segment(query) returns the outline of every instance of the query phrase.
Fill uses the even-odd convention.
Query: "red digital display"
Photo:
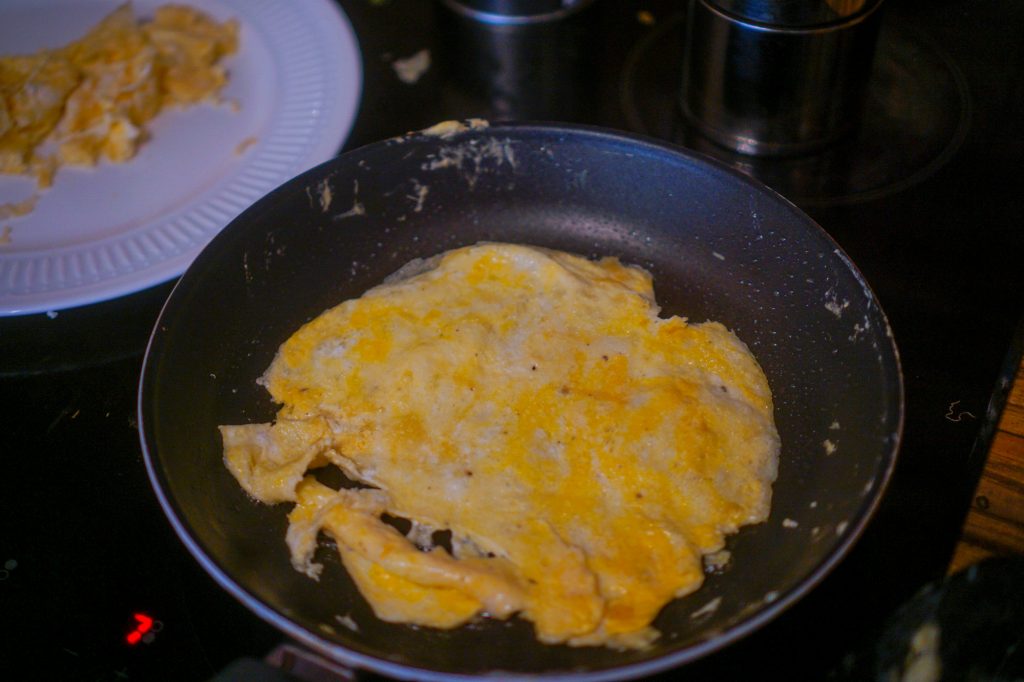
[[[138,624],[136,628],[126,636],[127,643],[134,645],[138,643],[146,633],[152,629],[153,625],[153,619],[145,614],[135,613],[133,615]]]

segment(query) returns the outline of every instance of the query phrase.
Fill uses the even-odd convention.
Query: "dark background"
[[[878,58],[898,61],[901,40],[918,46],[886,91],[878,93],[883,110],[903,105],[913,114],[915,101],[901,102],[901,92],[919,97],[921,125],[878,126],[889,137],[873,158],[886,167],[869,182],[803,189],[787,180],[785,163],[760,169],[764,178],[800,205],[834,237],[867,277],[890,320],[903,363],[907,393],[905,438],[894,478],[875,520],[853,552],[817,590],[761,632],[685,670],[691,679],[734,678],[770,671],[803,679],[823,678],[850,651],[870,651],[877,628],[896,607],[946,569],[1020,351],[1024,282],[1021,200],[1024,190],[1024,3],[995,0],[888,0],[883,29],[899,34]],[[138,375],[146,340],[173,282],[121,299],[47,315],[0,319],[0,679],[206,679],[240,656],[261,657],[282,639],[218,588],[177,541],[155,499],[142,466],[135,414]],[[355,28],[363,55],[365,81],[359,115],[346,150],[451,118],[500,118],[502,106],[456,83],[451,38],[431,2],[346,0],[341,3]],[[572,101],[546,118],[601,124],[687,141],[672,105],[682,24],[679,2],[597,1],[588,30],[583,71],[560,75]],[[430,48],[432,67],[415,85],[398,81],[390,61]],[[151,643],[128,646],[123,637],[134,628],[136,611],[157,619],[159,631]],[[847,158],[863,158],[863,148],[846,147]],[[654,25],[637,20],[638,10],[649,11]]]

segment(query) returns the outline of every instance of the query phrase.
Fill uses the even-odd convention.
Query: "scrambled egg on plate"
[[[0,57],[0,174],[34,174],[40,187],[48,187],[59,165],[95,166],[102,158],[119,164],[133,157],[146,137],[145,125],[166,107],[187,106],[215,98],[227,81],[227,73],[220,61],[237,50],[237,22],[219,23],[198,10],[180,5],[167,5],[157,8],[153,20],[137,22],[128,3],[112,12],[82,38],[63,47],[27,55]]]
[[[445,253],[426,262],[414,262],[360,298],[339,304],[302,327],[282,345],[261,382],[282,406],[274,424],[221,426],[226,465],[248,493],[266,503],[293,501],[287,538],[295,568],[315,578],[321,567],[311,561],[321,530],[335,538],[343,563],[380,619],[451,629],[481,614],[503,619],[516,614],[531,621],[541,642],[641,648],[658,636],[651,622],[668,601],[696,590],[703,582],[702,555],[722,550],[725,536],[768,516],[779,447],[768,382],[747,347],[719,323],[690,324],[682,318],[659,318],[649,273],[609,257],[596,262],[561,252],[507,244],[482,244]],[[309,470],[332,464],[366,488],[335,490],[319,482]],[[381,519],[383,514],[412,521],[406,536]],[[450,549],[431,542],[433,532],[450,530]]]

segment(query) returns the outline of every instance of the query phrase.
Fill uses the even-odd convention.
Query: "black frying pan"
[[[897,354],[883,313],[865,281],[833,241],[796,207],[744,176],[677,148],[636,137],[589,128],[540,125],[503,125],[442,135],[416,134],[363,147],[312,169],[275,190],[235,219],[197,258],[168,299],[148,347],[140,390],[140,428],[147,467],[158,497],[182,541],[213,578],[252,611],[301,643],[341,662],[397,677],[439,678],[492,672],[560,675],[589,680],[639,676],[691,661],[763,625],[819,582],[850,548],[875,508],[892,469],[902,428],[902,385]],[[539,645],[528,623],[486,621],[450,631],[414,628],[377,621],[332,552],[320,550],[325,570],[318,583],[292,569],[284,541],[287,505],[270,507],[251,502],[224,467],[217,425],[272,421],[277,409],[256,382],[283,341],[303,323],[343,300],[360,295],[409,260],[484,240],[528,243],[593,256],[613,255],[651,270],[664,314],[722,321],[747,343],[763,366],[773,390],[782,448],[771,519],[730,539],[732,562],[695,594],[667,605],[654,624],[664,636],[647,652]]]

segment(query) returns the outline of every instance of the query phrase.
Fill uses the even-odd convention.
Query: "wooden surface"
[[[1024,554],[1024,360],[1022,362],[996,433],[959,542],[949,568],[950,574],[988,557],[1012,554]]]

